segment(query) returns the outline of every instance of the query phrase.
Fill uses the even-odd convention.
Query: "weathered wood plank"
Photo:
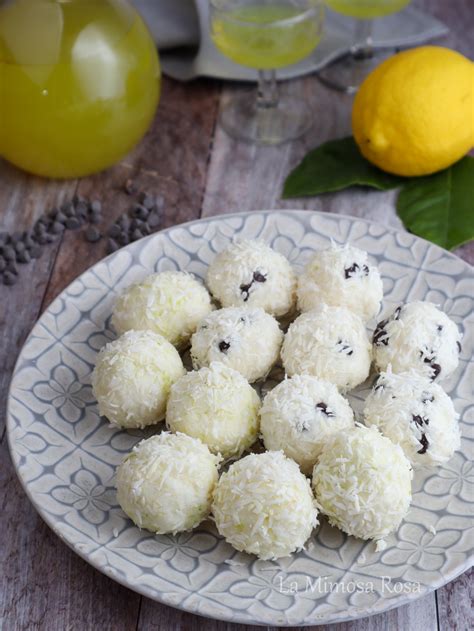
[[[474,569],[470,570],[459,577],[459,578],[440,589],[436,592],[439,626],[440,631],[471,631],[474,627]]]

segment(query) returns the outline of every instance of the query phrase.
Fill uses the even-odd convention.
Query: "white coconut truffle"
[[[358,425],[352,429],[335,434],[329,438],[324,450],[314,468],[313,477],[313,487],[321,512],[327,516],[331,525],[336,526],[348,534],[364,539],[381,539],[398,528],[408,510],[411,500],[411,481],[413,473],[409,462],[400,447],[381,435],[377,429]]]
[[[366,400],[364,412],[365,425],[375,426],[388,438],[401,446],[406,456],[415,467],[436,466],[447,462],[460,446],[460,434],[456,412],[450,398],[439,385],[430,381],[415,372],[397,374],[387,373],[381,374]]]
[[[298,308],[304,312],[315,308],[322,302],[332,306],[342,306],[354,312],[366,321],[375,316],[379,311],[381,302],[383,298],[383,285],[378,269],[369,263],[367,252],[348,245],[340,246],[333,244],[328,249],[317,251],[307,265],[298,280]]]
[[[252,307],[260,307],[274,316],[283,316],[293,309],[296,296],[296,276],[290,264],[286,258],[261,241],[248,240],[234,243],[218,254],[208,268],[207,283],[212,294],[220,302],[223,307],[246,305]]]
[[[249,382],[253,382],[266,376],[278,358],[283,336],[276,320],[261,308],[239,307],[229,307],[215,311],[203,320],[197,331],[193,335],[191,341],[191,355],[194,367],[209,366],[214,360],[223,363],[241,373]]]
[[[322,304],[318,308],[300,315],[290,326],[284,340],[281,354],[284,367],[287,375],[305,374],[312,375],[335,384],[342,390],[350,390],[365,380],[369,373],[371,361],[371,347],[364,324],[356,314],[342,307],[335,307]]]
[[[222,363],[214,362],[208,367],[204,367],[197,371],[189,372],[173,384],[167,406],[166,419],[167,426],[173,431],[182,432],[199,439],[208,446],[213,453],[220,454],[225,458],[239,456],[254,443],[258,436],[260,400],[256,392],[241,374]]]
[[[157,423],[164,419],[167,400],[172,383],[185,373],[182,361],[175,347],[158,334],[150,331],[130,331],[108,344],[99,352],[92,378],[93,391],[97,400],[100,414],[107,417],[112,424],[125,428],[140,428]]]
[[[386,371],[390,364],[393,373],[405,372],[412,370],[433,380],[441,380],[446,378],[455,370],[458,365],[461,348],[461,335],[455,323],[443,312],[430,302],[417,301],[400,306],[387,318],[378,323],[373,335],[374,353],[375,363],[380,371]]]
[[[354,423],[353,411],[346,400],[338,391],[336,386],[330,383],[308,375],[297,375],[283,381],[266,395],[261,410],[261,432],[265,446],[269,450],[281,450],[299,464],[303,473],[310,475],[317,460],[323,449],[328,437],[335,432],[353,427]]]
[[[210,313],[213,308],[210,297],[204,285],[191,274],[180,271],[168,271],[150,275],[142,281],[134,284],[125,289],[116,301],[113,311],[112,323],[117,333],[121,334],[129,330],[150,330],[160,334],[175,346],[182,347],[186,344],[202,319]]]
[[[274,559],[289,555],[295,551],[302,549],[317,523],[317,511],[309,481],[300,471],[297,464],[284,456],[283,452],[267,452],[260,454],[251,454],[231,465],[228,471],[223,473],[215,489],[212,510],[219,533],[238,550],[257,555],[260,559]]]
[[[123,461],[117,470],[116,481],[118,501],[123,510],[139,528],[144,528],[157,534],[174,533],[194,528],[209,515],[213,492],[218,479],[218,471],[219,457],[212,454],[206,446],[196,439],[182,434],[172,434],[164,432],[139,443]]]

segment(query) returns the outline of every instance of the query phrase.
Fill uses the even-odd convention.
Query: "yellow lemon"
[[[364,81],[355,98],[352,114],[353,135],[362,153],[366,158],[384,171],[405,176],[426,175],[447,167],[459,159],[470,150],[474,142],[474,67],[471,61],[455,51],[441,47],[425,46],[398,53],[381,64]]]

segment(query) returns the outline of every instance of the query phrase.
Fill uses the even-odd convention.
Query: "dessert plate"
[[[471,566],[474,489],[474,472],[472,462],[474,412],[472,385],[474,378],[472,268],[459,258],[415,236],[360,219],[306,211],[259,211],[220,216],[180,225],[138,241],[104,259],[74,281],[48,308],[32,331],[21,352],[13,376],[8,405],[8,436],[12,458],[25,491],[42,517],[63,541],[98,570],[133,590],[158,601],[194,613],[235,622],[268,625],[315,625],[362,617],[396,607],[450,581]],[[114,487],[114,468],[137,441],[157,430],[127,432],[112,428],[99,416],[90,385],[91,372],[97,351],[114,336],[109,323],[114,296],[124,287],[151,272],[178,269],[187,270],[203,278],[210,260],[234,238],[261,238],[283,254],[300,270],[315,249],[329,245],[331,239],[340,244],[349,242],[365,250],[378,262],[384,283],[384,312],[401,302],[427,299],[439,305],[464,331],[463,347],[458,370],[442,384],[451,395],[461,416],[462,448],[443,468],[415,473],[412,507],[397,533],[386,539],[386,549],[377,551],[374,543],[348,537],[323,521],[302,552],[277,561],[263,561],[236,551],[219,537],[211,521],[203,523],[197,530],[173,536],[155,536],[132,525],[117,504]],[[370,386],[368,382],[348,397],[358,413]]]

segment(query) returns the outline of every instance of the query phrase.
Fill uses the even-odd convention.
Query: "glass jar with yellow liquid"
[[[54,178],[78,177],[104,169],[119,160],[140,140],[152,121],[160,95],[160,71],[156,47],[144,23],[131,4],[124,0],[0,0],[0,155],[17,166],[31,173]]]
[[[355,42],[349,54],[337,59],[318,72],[319,78],[330,87],[350,94],[355,92],[368,74],[386,57],[394,53],[393,51],[375,52],[372,45],[372,33],[373,19],[382,18],[399,11],[409,4],[410,0],[325,0],[328,7],[338,13],[356,19]]]
[[[323,7],[320,0],[211,0],[211,33],[213,41],[220,52],[237,63],[258,70],[258,95],[242,93],[234,97],[222,110],[220,116],[221,125],[232,137],[264,144],[279,144],[298,137],[306,131],[312,122],[312,113],[307,104],[295,98],[279,96],[276,81],[276,69],[296,63],[311,54],[321,39],[323,19]]]

